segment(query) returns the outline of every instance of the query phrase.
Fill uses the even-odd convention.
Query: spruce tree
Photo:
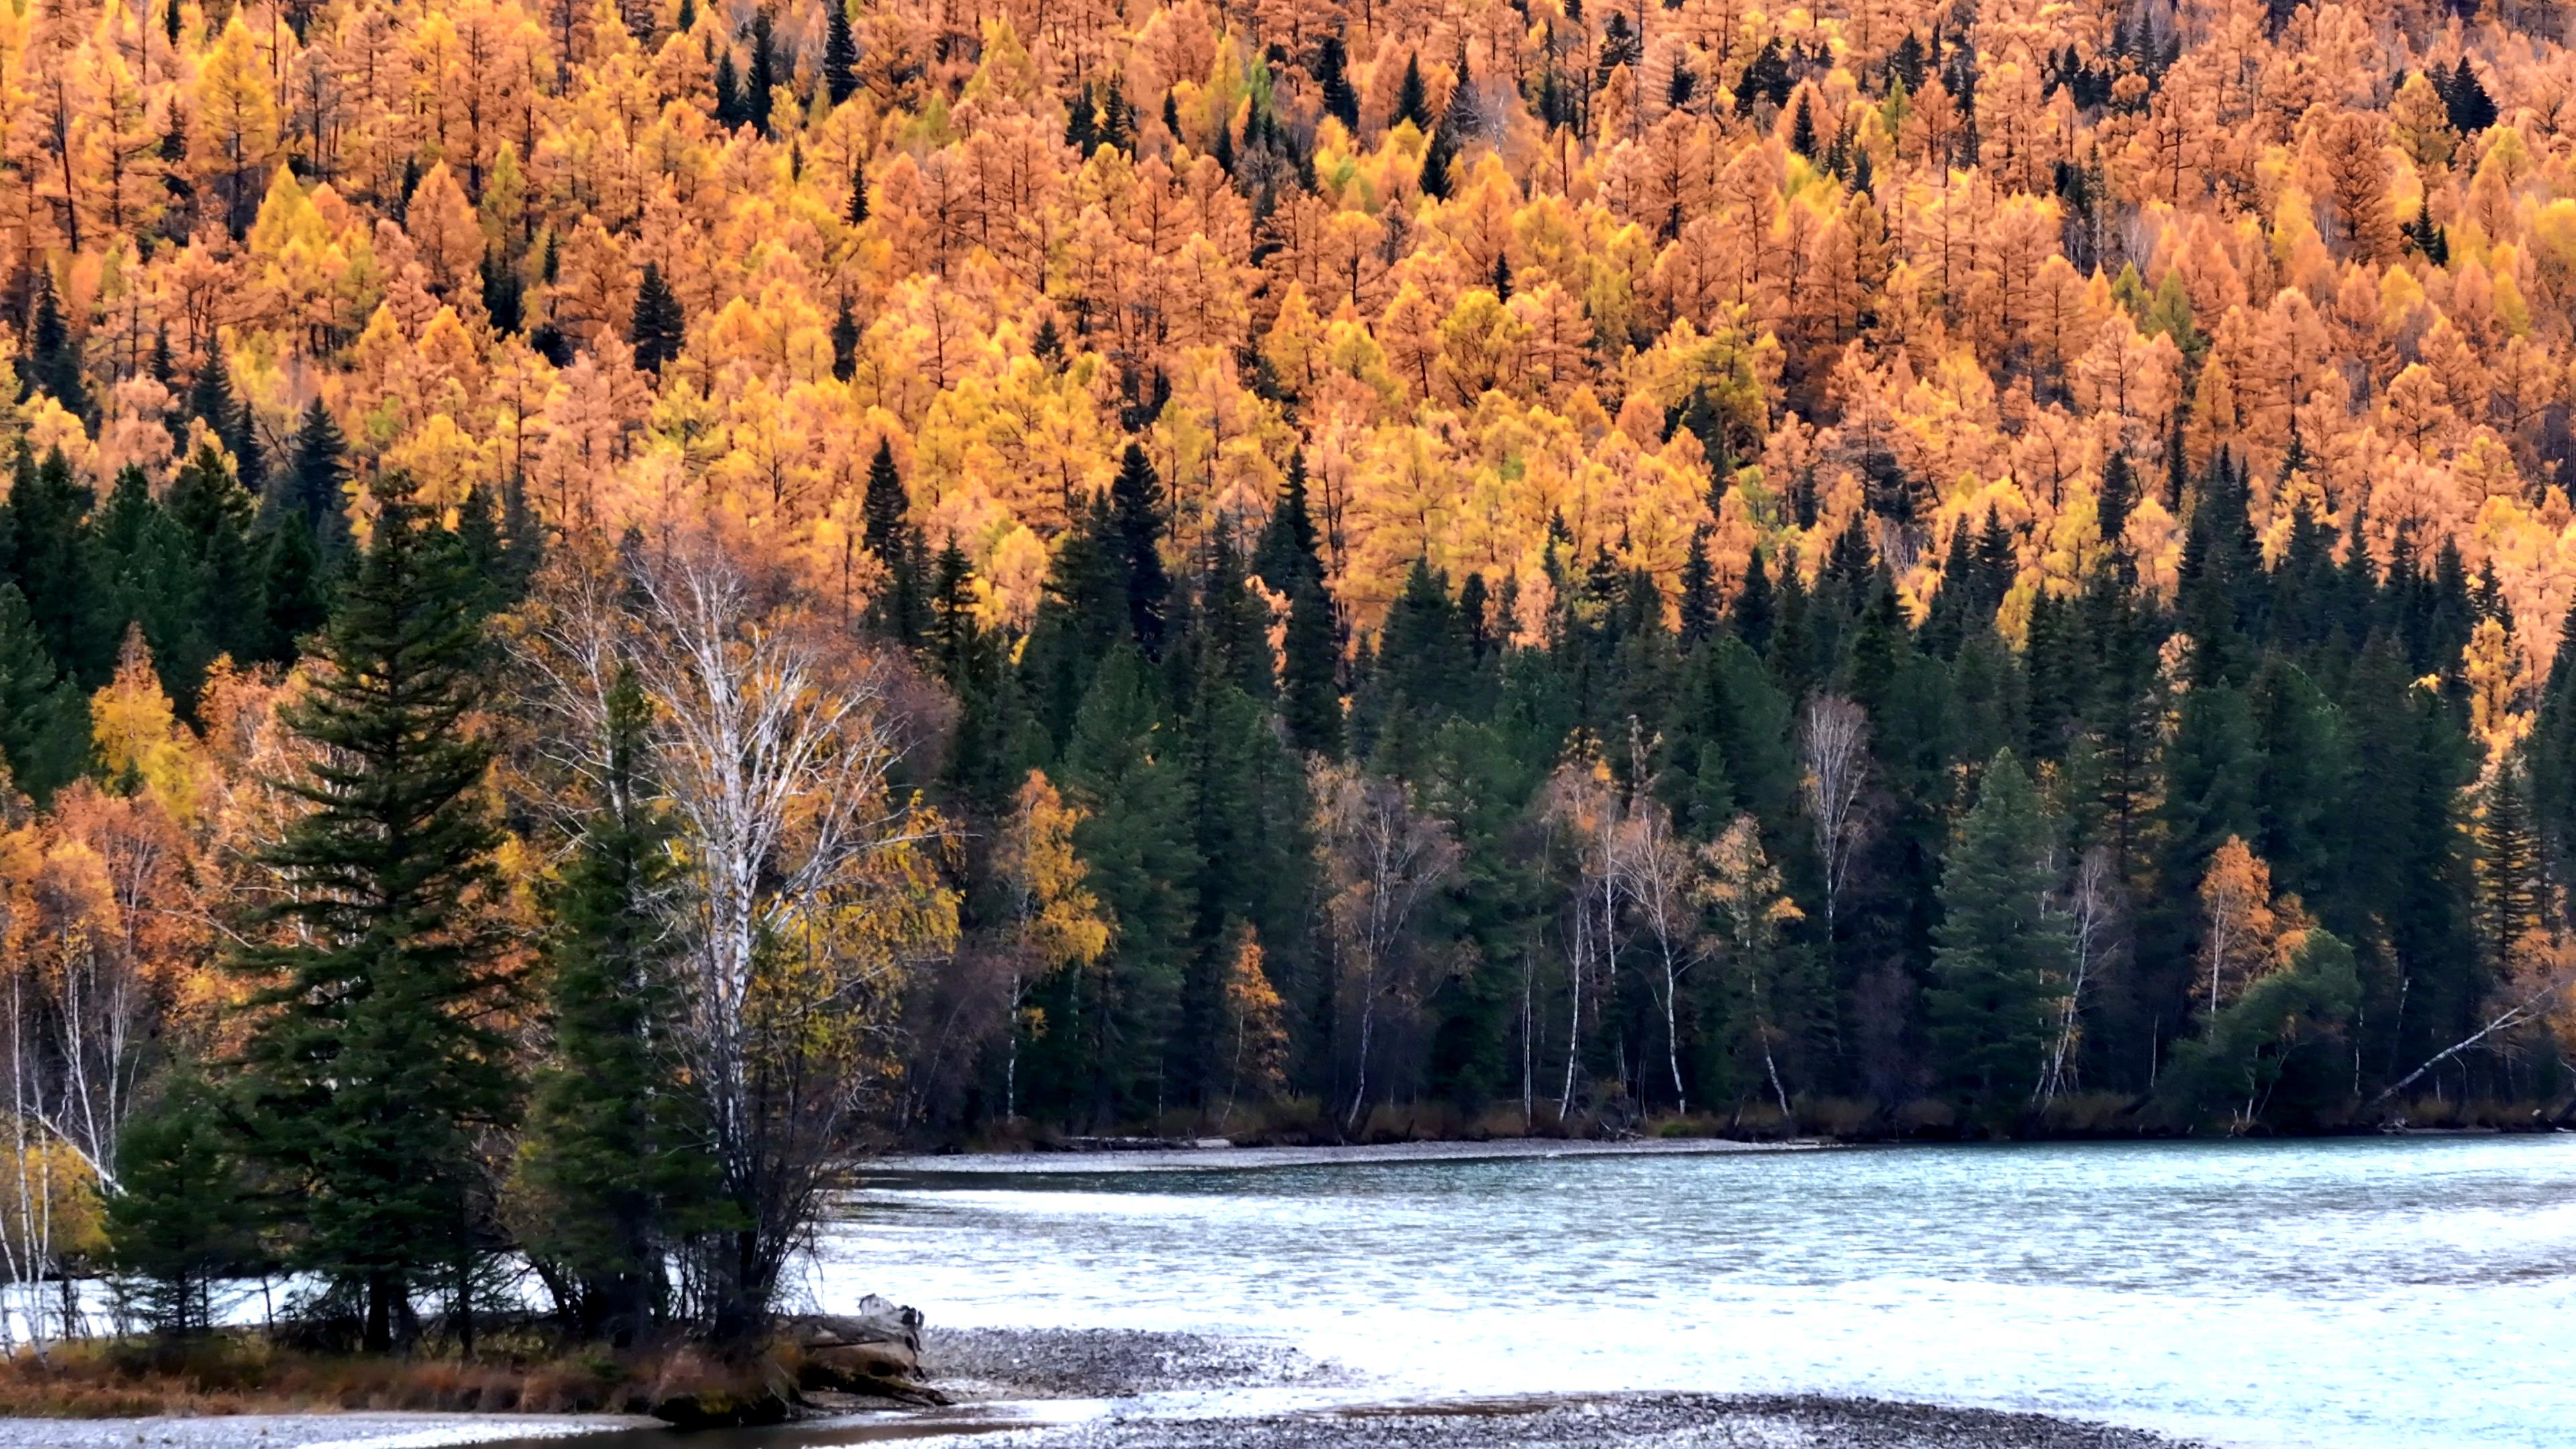
[[[324,561],[311,529],[297,513],[281,513],[265,527],[257,541],[259,584],[256,600],[255,647],[249,659],[291,664],[300,652],[301,641],[321,628],[328,619],[330,593]]]
[[[2046,1002],[2065,978],[2071,950],[2064,915],[2048,908],[2046,895],[2055,885],[2047,866],[2055,826],[2017,758],[2007,749],[1988,764],[1975,806],[1964,816],[1942,865],[1939,895],[1943,913],[1926,1001],[1926,1032],[1943,1075],[1974,1116],[1993,1124],[2007,1123],[2025,1111],[2041,1069],[2047,1029]]]
[[[664,365],[678,356],[686,340],[686,318],[683,306],[667,284],[656,262],[646,261],[626,338],[633,347],[636,366],[658,375]]]
[[[1418,53],[1409,54],[1400,85],[1393,120],[1395,124],[1411,123],[1418,129],[1427,131],[1431,124],[1425,84],[1419,68]]]
[[[189,414],[204,421],[210,431],[233,454],[237,470],[245,485],[256,489],[266,473],[251,409],[235,395],[223,349],[219,344],[207,347],[207,356],[192,385],[187,406]]]
[[[130,1115],[117,1133],[116,1190],[103,1198],[102,1224],[108,1245],[107,1259],[118,1300],[156,1333],[177,1338],[202,1333],[217,1326],[215,1287],[255,1266],[259,1257],[253,1192],[224,1141],[221,1098],[197,1071],[184,1065],[165,1076],[158,1100]]]
[[[682,1230],[701,1224],[712,1199],[709,1160],[691,1149],[692,1114],[671,1049],[676,1001],[666,895],[674,869],[667,824],[656,804],[650,750],[651,708],[631,669],[619,673],[606,698],[595,791],[577,848],[546,903],[549,924],[541,944],[553,1057],[533,1082],[520,1174],[532,1207],[525,1246],[569,1285],[571,1326],[580,1336],[628,1343],[654,1326],[667,1304],[666,1264]]]
[[[1159,549],[1166,525],[1159,477],[1140,446],[1131,442],[1124,451],[1121,467],[1110,489],[1112,539],[1117,561],[1123,573],[1131,634],[1149,658],[1159,658],[1165,635],[1172,586]]]
[[[90,412],[90,401],[83,375],[79,346],[62,312],[49,272],[41,272],[28,330],[27,382],[55,399],[68,412],[86,419]]]
[[[832,373],[836,380],[848,382],[855,374],[860,334],[849,300],[845,294],[839,300],[830,333],[830,340],[833,354]]]
[[[125,621],[112,612],[87,519],[95,498],[57,448],[37,464],[22,444],[17,455],[12,486],[0,513],[0,546],[6,546],[6,576],[16,581],[49,655],[70,679],[86,689],[103,684],[111,671]]]
[[[346,482],[350,476],[346,441],[331,411],[317,397],[310,402],[301,421],[279,495],[284,510],[299,519],[317,549],[335,555],[348,541]]]
[[[217,600],[191,537],[152,494],[140,468],[121,469],[115,486],[92,522],[100,592],[94,602],[96,629],[123,637],[129,624],[140,629],[165,688],[186,708],[191,708],[205,669],[223,648],[217,636]]]
[[[283,724],[313,748],[309,764],[285,788],[304,808],[259,859],[297,889],[245,916],[229,964],[252,986],[237,1070],[237,1113],[248,1152],[288,1189],[275,1200],[276,1226],[295,1243],[295,1266],[361,1303],[364,1349],[391,1350],[417,1290],[443,1290],[463,1310],[490,1244],[479,1134],[509,1119],[515,1092],[509,1045],[493,1015],[508,989],[492,856],[501,839],[481,791],[492,752],[469,725],[483,703],[487,659],[460,553],[395,478],[379,483],[373,539],[318,643],[320,665],[306,694],[280,712]]]
[[[1757,653],[1768,651],[1776,613],[1772,587],[1762,551],[1757,548],[1750,555],[1745,578],[1730,608],[1730,623],[1736,634]]]
[[[739,74],[729,44],[717,58],[712,80],[713,92],[713,118],[719,131],[729,133],[740,127],[747,119]]]
[[[753,23],[753,41],[750,65],[744,80],[742,99],[744,117],[765,137],[772,135],[774,106],[773,88],[777,85],[777,60],[772,17],[764,8],[756,14]]]
[[[1713,577],[1707,556],[1707,549],[1712,531],[1707,523],[1695,525],[1681,574],[1678,619],[1681,640],[1686,647],[1704,640],[1716,627],[1717,609]]]
[[[1318,44],[1316,59],[1309,71],[1316,83],[1325,113],[1340,120],[1346,130],[1356,135],[1359,125],[1360,98],[1348,78],[1346,49],[1340,35],[1328,35]]]
[[[856,73],[858,55],[846,4],[841,0],[826,0],[826,36],[823,54],[823,77],[830,102],[836,107],[855,94],[858,83]]]
[[[921,642],[927,623],[926,562],[920,537],[909,521],[909,497],[891,450],[890,441],[882,437],[871,463],[863,503],[863,542],[885,571],[884,581],[870,609],[875,626],[908,648]]]
[[[87,696],[59,670],[30,614],[24,596],[15,583],[0,583],[0,763],[6,763],[11,783],[40,804],[84,770],[90,748]]]

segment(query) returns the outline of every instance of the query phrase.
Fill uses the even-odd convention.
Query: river
[[[2576,1136],[1942,1147],[1305,1165],[1255,1169],[887,1174],[872,1178],[823,1237],[813,1290],[827,1302],[876,1290],[955,1326],[1136,1328],[1261,1335],[1367,1372],[1375,1398],[1623,1389],[1824,1393],[2080,1415],[2238,1446],[2576,1446],[2576,1383],[2566,1345],[2576,1326]]]

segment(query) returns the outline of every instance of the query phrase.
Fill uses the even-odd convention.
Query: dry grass
[[[520,1413],[644,1412],[682,1380],[723,1377],[684,1349],[622,1354],[501,1348],[469,1360],[453,1356],[380,1357],[314,1354],[280,1347],[251,1334],[219,1334],[182,1342],[88,1342],[56,1345],[44,1360],[26,1352],[0,1362],[0,1417],[75,1418],[346,1410]]]

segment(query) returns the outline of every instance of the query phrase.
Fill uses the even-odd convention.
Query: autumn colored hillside
[[[317,400],[351,440],[358,471],[399,466],[447,500],[512,487],[551,525],[609,529],[672,511],[725,510],[848,595],[874,583],[854,557],[868,457],[889,440],[923,531],[966,550],[985,623],[1026,627],[1067,516],[1104,487],[1132,433],[1171,489],[1176,549],[1259,524],[1302,447],[1345,621],[1372,630],[1412,561],[1519,587],[1513,629],[1539,628],[1549,524],[1678,590],[1695,550],[1726,594],[1758,548],[1812,571],[1858,515],[1919,615],[1949,536],[1995,513],[2014,544],[2006,633],[2100,556],[2099,475],[2120,454],[2151,480],[2124,529],[2147,583],[2171,590],[2189,479],[2226,447],[2249,469],[2255,527],[2277,553],[2299,499],[2386,563],[2453,541],[2472,574],[2492,567],[2535,667],[2576,589],[2560,496],[2576,234],[2565,141],[2572,62],[2546,7],[1860,3],[1767,15],[1723,5],[859,7],[473,4],[23,7],[0,20],[0,100],[7,117],[0,256],[26,404],[7,425],[104,487],[129,462],[166,477],[193,381],[220,355],[264,457],[281,458]]]

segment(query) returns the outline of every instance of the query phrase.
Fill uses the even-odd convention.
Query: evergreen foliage
[[[479,1133],[511,1116],[516,1092],[510,1045],[494,1022],[505,941],[492,899],[491,854],[501,840],[479,791],[491,752],[468,726],[484,695],[485,650],[461,551],[437,531],[396,478],[379,484],[373,539],[317,644],[320,669],[309,692],[281,717],[319,752],[287,789],[303,808],[261,860],[303,888],[246,919],[232,964],[251,987],[252,1020],[235,1076],[245,1148],[286,1189],[272,1201],[273,1225],[293,1239],[295,1264],[359,1303],[361,1345],[380,1352],[417,1330],[408,1321],[415,1291],[444,1291],[453,1311],[469,1310],[481,1260],[493,1247]]]

